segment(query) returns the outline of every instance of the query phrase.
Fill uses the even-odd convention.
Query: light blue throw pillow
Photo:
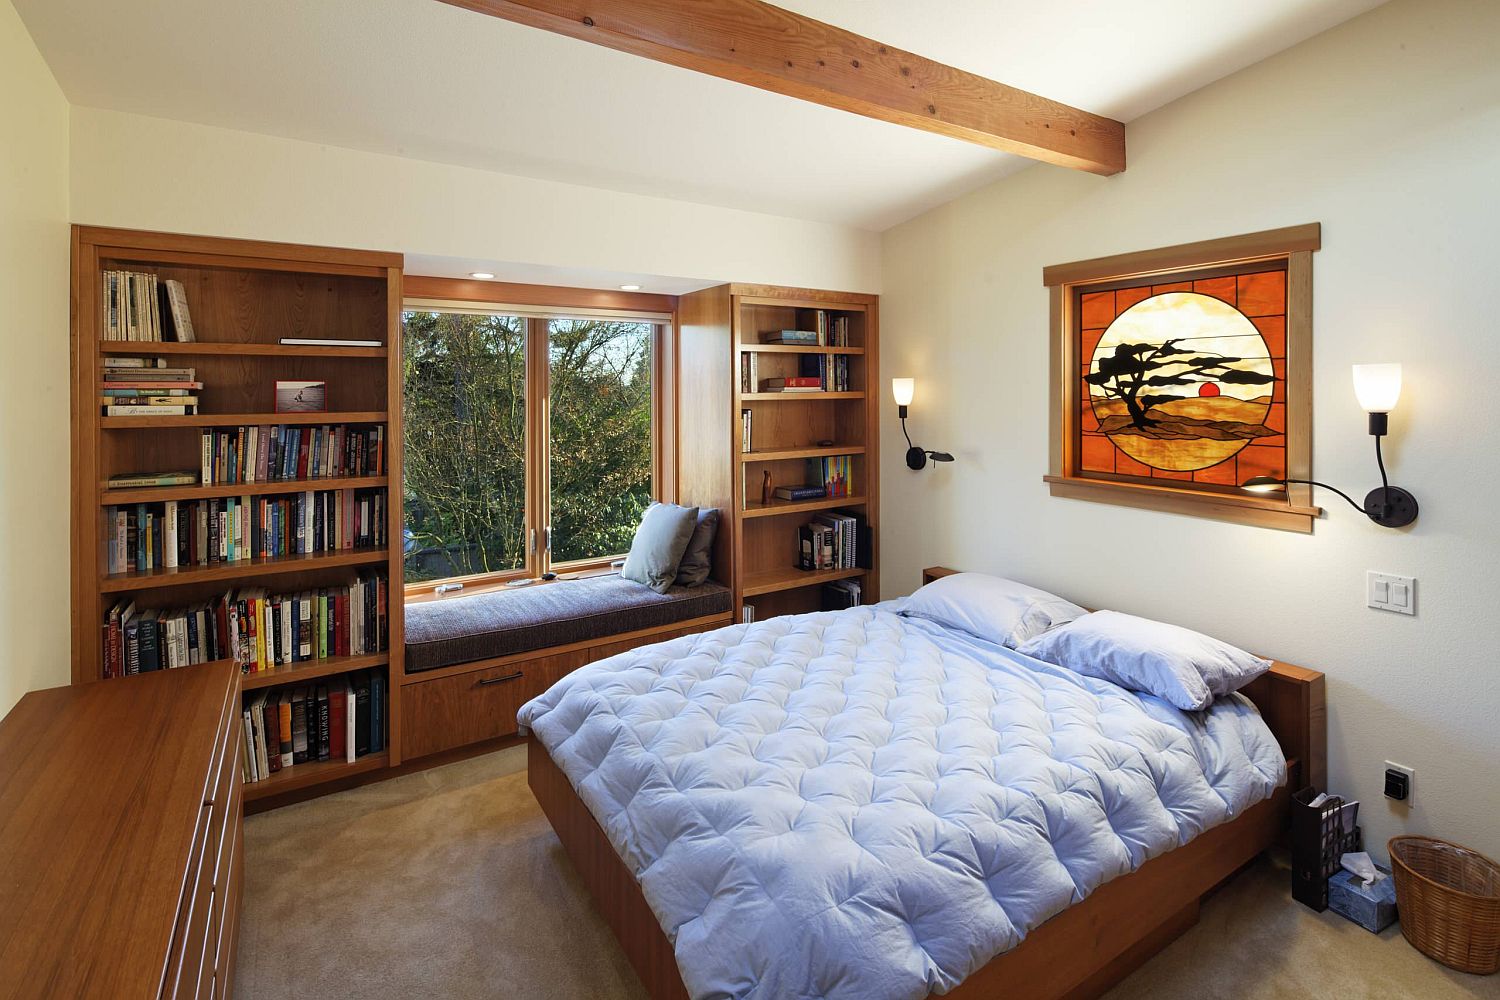
[[[665,593],[673,584],[683,557],[697,524],[698,508],[654,502],[645,510],[621,573],[622,578],[642,584],[659,593]]]

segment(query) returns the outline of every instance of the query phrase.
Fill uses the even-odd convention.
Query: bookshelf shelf
[[[248,802],[329,782],[385,768],[392,763],[388,752],[383,751],[362,756],[352,763],[342,759],[323,761],[311,761],[281,770],[262,780],[242,785],[244,798]]]
[[[242,690],[251,690],[296,683],[386,665],[390,662],[388,652],[369,655],[332,657],[280,666],[269,670],[246,673],[242,675]]]
[[[864,455],[867,449],[861,445],[836,446],[818,446],[757,450],[739,453],[738,461],[742,463],[764,462],[849,455]]]
[[[827,497],[803,501],[776,500],[769,504],[747,503],[742,516],[746,518],[768,517],[851,506],[862,506],[867,502],[864,496],[846,496],[844,497]]]
[[[111,489],[101,484],[99,499],[100,506],[109,506],[177,500],[211,499],[228,497],[285,494],[313,491],[381,488],[389,485],[388,476],[291,480],[233,484],[225,483],[202,486],[189,485],[185,486],[126,488]]]
[[[215,357],[292,357],[385,359],[389,353],[385,347],[359,347],[242,343],[109,341],[100,343],[101,355]]]
[[[858,356],[866,354],[864,348],[858,347],[834,347],[768,344],[742,344],[739,348],[740,352],[751,353],[825,354]]]
[[[262,558],[175,569],[157,569],[142,573],[103,575],[100,580],[100,590],[104,593],[118,593],[139,590],[270,576],[327,568],[368,565],[386,562],[391,554],[384,547],[269,558]]]
[[[386,423],[389,413],[383,411],[331,411],[316,413],[216,413],[168,416],[101,416],[100,425],[103,430],[221,427],[248,425],[305,425]]]
[[[743,580],[742,593],[744,597],[758,596],[819,585],[836,581],[864,576],[868,571],[860,568],[829,570],[806,571],[788,567],[766,570],[746,575]]]
[[[843,392],[819,391],[817,392],[761,392],[739,393],[739,399],[750,402],[801,400],[862,400],[866,398],[865,391],[849,391]]]

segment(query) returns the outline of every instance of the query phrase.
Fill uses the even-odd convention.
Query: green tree
[[[525,564],[525,361],[526,321],[518,317],[413,311],[405,315],[405,518],[408,536],[407,578],[412,581],[515,569]],[[562,561],[625,552],[652,491],[652,324],[611,320],[555,320],[547,323],[550,394],[550,468],[554,561]]]

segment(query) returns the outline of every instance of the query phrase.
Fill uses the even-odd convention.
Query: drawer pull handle
[[[502,683],[521,678],[523,675],[523,671],[517,671],[513,673],[497,677],[479,679],[474,686],[485,686]]]

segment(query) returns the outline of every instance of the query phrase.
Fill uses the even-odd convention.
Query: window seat
[[[711,580],[693,588],[676,586],[661,595],[640,584],[612,575],[532,585],[522,588],[408,605],[405,609],[405,669],[408,674],[602,638],[709,616],[730,614],[732,603],[730,589]]]

